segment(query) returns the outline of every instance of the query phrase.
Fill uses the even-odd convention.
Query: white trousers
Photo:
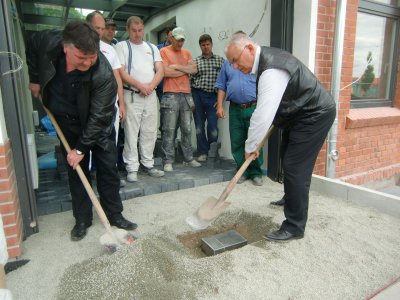
[[[140,154],[140,163],[147,168],[152,168],[154,164],[153,154],[157,137],[158,121],[158,100],[155,90],[151,95],[144,97],[129,91],[124,91],[124,95],[126,112],[126,118],[124,124],[125,141],[124,142],[123,159],[126,165],[126,170],[129,172],[136,172],[139,168],[139,152]]]

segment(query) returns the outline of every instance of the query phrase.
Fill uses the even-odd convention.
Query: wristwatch
[[[84,153],[79,150],[76,149],[76,154],[79,155],[84,155]]]

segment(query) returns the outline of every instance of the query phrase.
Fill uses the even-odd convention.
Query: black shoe
[[[74,241],[78,241],[82,239],[86,236],[87,232],[87,228],[89,228],[92,224],[91,220],[90,222],[77,222],[71,231],[71,240]]]
[[[273,241],[287,241],[293,239],[299,239],[304,237],[304,234],[293,234],[283,229],[280,229],[278,230],[265,235],[264,236],[265,239]]]
[[[269,203],[272,205],[279,206],[283,206],[285,203],[285,199],[286,198],[282,197],[283,198],[277,201],[273,201]]]
[[[127,220],[121,215],[110,220],[110,224],[113,226],[115,226],[121,229],[128,230],[134,230],[139,226],[135,223],[131,222]]]

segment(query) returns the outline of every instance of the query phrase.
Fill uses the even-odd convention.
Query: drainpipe
[[[339,156],[339,152],[336,148],[337,141],[338,121],[338,111],[340,92],[342,59],[344,39],[344,33],[347,2],[346,0],[336,0],[336,15],[335,34],[334,41],[333,64],[332,71],[331,92],[336,104],[336,117],[328,135],[326,169],[326,177],[331,178],[335,178],[335,163]]]

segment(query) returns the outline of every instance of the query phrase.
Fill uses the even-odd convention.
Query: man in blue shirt
[[[223,102],[225,98],[230,101],[229,112],[229,128],[230,134],[232,155],[237,165],[238,170],[245,161],[245,142],[247,138],[248,129],[250,125],[250,119],[256,107],[256,79],[254,75],[249,74],[245,74],[238,70],[233,68],[231,64],[226,59],[216,80],[215,86],[218,90],[217,101],[217,118],[225,118],[225,113],[223,107]],[[257,159],[252,162],[238,182],[239,184],[248,179],[252,179],[253,184],[259,186],[263,184],[261,167],[263,163],[263,159],[262,150],[260,150],[260,154]]]

